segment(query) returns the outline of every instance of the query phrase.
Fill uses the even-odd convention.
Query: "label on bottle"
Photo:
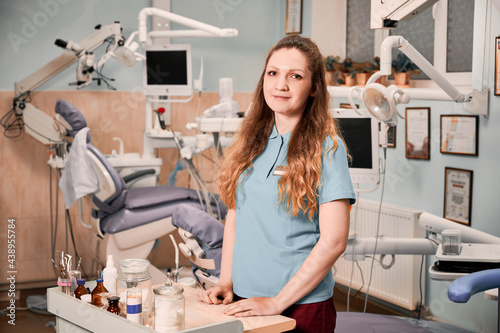
[[[134,322],[141,324],[143,323],[142,306],[142,298],[140,294],[128,294],[127,297],[127,319],[128,319]]]

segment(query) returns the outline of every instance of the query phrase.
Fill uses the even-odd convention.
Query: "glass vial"
[[[112,296],[107,298],[108,302],[108,306],[107,311],[115,314],[120,315],[120,311],[119,302],[120,298],[117,296]]]
[[[101,307],[102,306],[101,297],[100,293],[106,293],[107,291],[103,285],[103,280],[102,278],[98,278],[96,281],[97,283],[96,287],[93,289],[92,294],[92,299],[91,304]]]
[[[85,287],[85,280],[83,279],[78,279],[77,282],[77,287],[74,292],[74,294],[75,298],[80,299],[81,299],[81,295],[87,294],[89,293],[87,289]]]

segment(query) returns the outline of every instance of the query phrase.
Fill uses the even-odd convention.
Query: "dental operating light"
[[[146,60],[143,54],[136,52],[139,48],[139,44],[133,41],[134,37],[138,34],[137,30],[130,35],[128,39],[122,47],[119,47],[114,51],[111,54],[121,65],[130,67],[134,65],[138,61]]]

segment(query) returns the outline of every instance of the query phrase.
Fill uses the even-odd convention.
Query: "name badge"
[[[280,176],[282,176],[286,174],[286,170],[284,166],[277,166],[273,173],[273,175]]]

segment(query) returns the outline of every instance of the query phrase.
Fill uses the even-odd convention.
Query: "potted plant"
[[[347,58],[343,61],[343,65],[345,69],[345,71],[343,74],[343,80],[345,85],[348,86],[354,86],[356,83],[356,75],[359,71],[354,68],[352,59],[351,58]]]
[[[326,71],[326,77],[327,85],[337,85],[338,78],[345,69],[342,62],[340,62],[340,57],[336,56],[327,56],[324,60],[325,67]]]
[[[396,86],[404,88],[410,88],[410,79],[412,74],[419,74],[420,72],[419,68],[403,53],[398,53],[397,57],[398,58],[392,61],[392,70],[394,77]]]
[[[354,66],[358,68],[357,70],[356,77],[357,85],[360,86],[365,86],[367,81],[371,76],[372,75],[380,69],[380,59],[379,57],[375,57],[373,62],[365,61],[367,62],[357,64]]]
[[[360,63],[353,62],[349,57],[343,62],[347,70],[346,81],[346,85],[349,86],[355,85],[363,87],[366,83],[371,75],[373,70],[376,66],[374,64],[368,61]]]

